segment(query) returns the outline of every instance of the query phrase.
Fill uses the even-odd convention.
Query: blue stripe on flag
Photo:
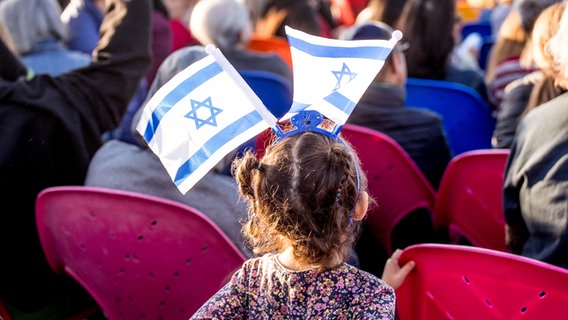
[[[221,67],[217,62],[213,62],[186,79],[182,82],[165,96],[153,112],[147,124],[144,137],[147,142],[150,142],[159,126],[161,120],[181,99],[201,85],[223,71]]]
[[[361,58],[385,60],[391,51],[391,48],[387,47],[372,46],[362,47],[350,47],[328,46],[313,44],[301,39],[288,35],[287,36],[290,47],[293,47],[310,55],[318,57],[337,58]]]
[[[324,100],[335,106],[338,109],[342,111],[347,114],[350,114],[354,108],[356,104],[356,103],[348,99],[347,97],[336,91],[334,91],[329,95],[324,98]]]
[[[307,108],[311,104],[307,104],[294,101],[288,113],[292,113],[299,112]]]
[[[236,137],[263,120],[260,114],[255,110],[233,122],[203,144],[201,148],[195,153],[185,162],[180,166],[175,176],[174,183],[178,186],[193,172],[199,167],[216,151]]]

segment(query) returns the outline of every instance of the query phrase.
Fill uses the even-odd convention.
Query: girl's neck
[[[282,252],[278,254],[276,258],[277,258],[280,264],[286,268],[293,271],[303,271],[316,269],[319,268],[315,265],[299,261],[295,258],[292,252],[293,248],[289,247]]]

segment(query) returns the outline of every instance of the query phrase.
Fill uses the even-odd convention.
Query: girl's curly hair
[[[351,216],[357,201],[359,192],[366,189],[366,179],[359,166],[358,158],[350,146],[319,133],[307,132],[291,136],[267,148],[265,155],[260,162],[250,151],[233,163],[233,171],[241,194],[249,203],[249,219],[242,230],[254,249],[255,255],[270,252],[280,252],[290,245],[293,249],[294,257],[299,261],[311,264],[321,269],[332,269],[345,261],[358,235],[359,223],[352,221]],[[359,173],[360,190],[357,190],[357,169]]]

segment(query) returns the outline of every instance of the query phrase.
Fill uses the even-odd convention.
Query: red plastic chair
[[[492,250],[467,246],[434,244],[420,244],[405,248],[399,260],[400,265],[412,260],[416,261],[416,266],[397,290],[397,312],[400,320],[437,320],[441,319],[478,320],[515,320],[565,319],[568,308],[568,270],[524,257]]]
[[[7,308],[4,303],[0,300],[0,320],[11,320],[13,319]]]
[[[353,145],[362,163],[362,168],[367,176],[370,196],[378,203],[374,206],[369,209],[367,220],[376,237],[384,247],[389,255],[393,250],[391,243],[393,229],[406,215],[420,208],[433,209],[435,200],[435,192],[414,162],[396,141],[384,134],[374,130],[350,124],[346,124],[342,130],[342,136]]]
[[[489,149],[465,152],[453,158],[448,165],[440,183],[436,203],[434,207],[434,215],[433,224],[436,229],[448,229],[450,243],[458,244],[462,237],[474,246],[497,250],[506,252],[505,235],[505,225],[502,201],[502,189],[506,162],[509,154],[509,149]]]
[[[206,217],[196,210],[176,202],[130,192],[90,187],[50,187],[39,194],[36,204],[36,219],[40,240],[49,263],[55,272],[68,274],[84,286],[97,302],[109,319],[187,319],[211,296],[227,282],[234,271],[241,266],[245,258],[223,233]]]

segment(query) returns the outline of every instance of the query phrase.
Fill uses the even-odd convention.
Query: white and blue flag
[[[302,110],[316,110],[339,125],[343,125],[364,93],[384,64],[387,57],[402,36],[401,31],[395,31],[391,40],[343,40],[331,39],[314,36],[286,26],[286,32],[292,56],[294,89],[293,104],[288,113],[282,118],[285,119]]]
[[[144,138],[153,152],[158,156],[178,189],[184,194],[193,186],[226,155],[267,128],[276,126],[276,119],[266,108],[257,96],[225,58],[218,49],[207,47],[209,55],[184,69],[158,90],[145,106],[137,130]]]

